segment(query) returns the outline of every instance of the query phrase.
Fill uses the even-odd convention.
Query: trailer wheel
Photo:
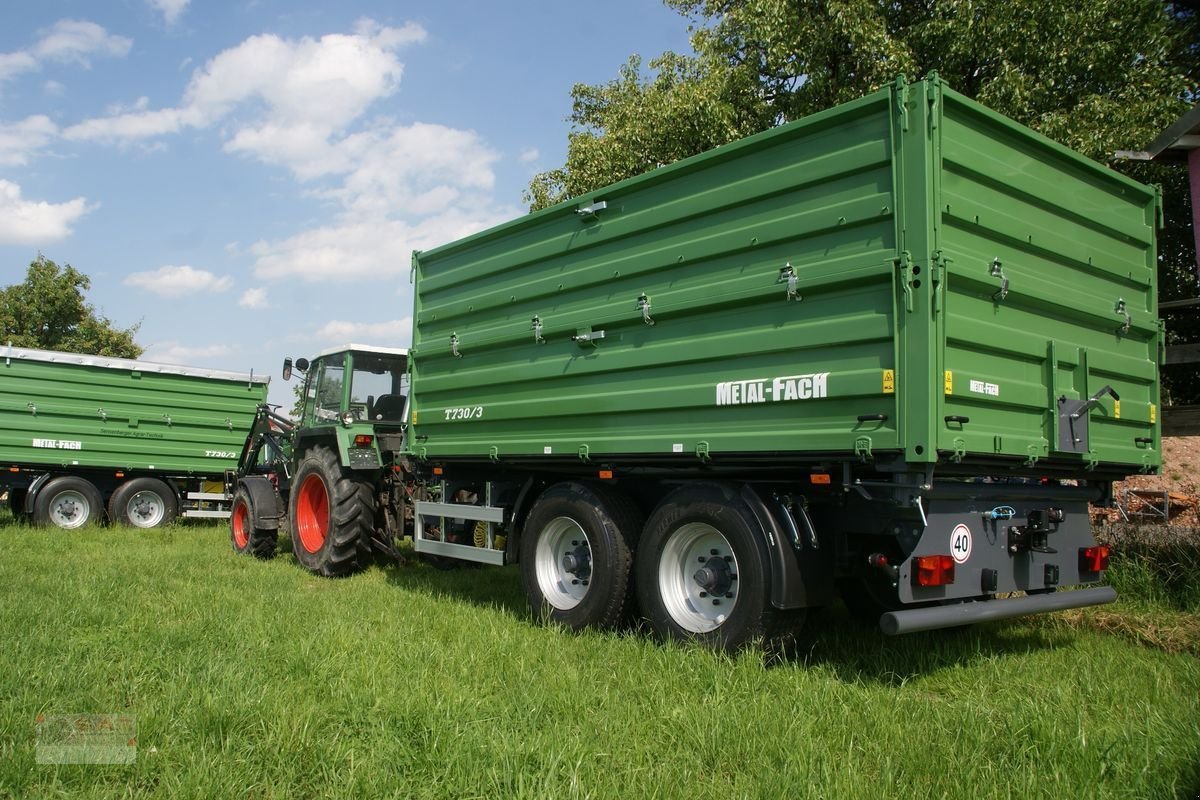
[[[356,479],[352,472],[343,468],[335,451],[325,446],[315,446],[307,452],[297,468],[289,503],[289,514],[293,552],[300,563],[312,572],[331,577],[351,574],[365,567],[365,560],[360,558],[364,544],[369,548],[374,522],[372,494],[369,484]]]
[[[769,604],[769,564],[759,527],[752,513],[731,485],[704,484],[680,487],[665,498],[648,519],[638,555],[636,578],[641,609],[657,636],[664,640],[695,641],[711,648],[734,652],[757,640],[769,640],[785,625],[798,625],[803,611],[780,614]]]
[[[61,476],[51,480],[38,492],[33,511],[33,519],[36,525],[52,525],[65,529],[76,529],[93,522],[99,522],[103,515],[103,502],[100,494],[93,484],[85,479],[73,476]]]
[[[133,479],[122,484],[111,495],[108,506],[109,519],[115,523],[141,528],[151,528],[170,524],[178,514],[178,500],[173,490],[160,480],[142,477]]]
[[[258,558],[266,560],[274,557],[277,544],[277,531],[255,527],[255,517],[253,505],[249,492],[243,487],[235,493],[230,516],[231,541],[236,552],[250,554]]]
[[[532,613],[575,630],[586,627],[611,628],[623,620],[630,605],[632,553],[643,518],[636,506],[625,496],[597,487],[572,482],[553,485],[534,503],[520,540],[520,565],[523,585]]]

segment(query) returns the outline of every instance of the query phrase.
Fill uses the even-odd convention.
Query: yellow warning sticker
[[[1156,408],[1155,404],[1150,404],[1149,409],[1149,419],[1150,423],[1156,423]]]
[[[1120,419],[1121,415],[1121,406],[1119,400],[1114,400],[1114,419]]]
[[[885,394],[894,394],[895,390],[895,374],[893,369],[884,369],[882,377],[882,392]]]
[[[953,382],[952,371],[946,370],[944,374],[944,393],[947,395],[953,395]]]

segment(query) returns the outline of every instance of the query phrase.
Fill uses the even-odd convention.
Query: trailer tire
[[[520,566],[523,587],[533,615],[577,631],[586,627],[611,628],[625,620],[632,605],[632,568],[634,548],[644,517],[631,500],[619,493],[583,483],[567,482],[551,486],[534,503],[520,539]]]
[[[752,512],[731,484],[705,483],[680,487],[667,496],[652,513],[644,530],[636,566],[637,590],[642,612],[656,635],[664,641],[694,641],[712,649],[735,652],[757,641],[773,644],[803,624],[803,608],[781,613],[770,604],[770,563],[761,531]]]
[[[248,490],[242,486],[235,494],[231,510],[230,521],[231,541],[235,552],[253,555],[258,559],[269,560],[275,556],[278,535],[276,530],[260,528],[255,525],[256,517],[252,499]]]
[[[90,481],[74,476],[61,476],[52,479],[38,491],[33,508],[33,522],[41,527],[51,525],[65,529],[76,529],[103,520],[103,503],[100,493]]]
[[[311,448],[299,462],[290,492],[289,507],[290,530],[293,553],[301,565],[312,572],[329,577],[345,576],[361,570],[366,564],[361,554],[370,549],[370,538],[374,528],[373,498],[370,485],[357,479],[351,471],[343,468],[335,450],[319,445]]]
[[[178,500],[174,491],[162,481],[152,478],[141,477],[130,480],[118,486],[109,499],[108,508],[108,517],[113,523],[140,528],[153,528],[167,525],[174,521],[178,514]]]

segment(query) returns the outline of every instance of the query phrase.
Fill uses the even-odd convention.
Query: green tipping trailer
[[[176,515],[208,517],[228,516],[224,472],[234,467],[258,405],[266,401],[269,377],[116,358],[20,348],[9,345],[0,351],[0,464],[8,471],[0,480],[8,489],[10,507],[17,516],[30,516],[36,523],[72,528],[104,518],[139,527],[152,527],[170,522]]]
[[[839,590],[848,607],[895,633],[1109,602],[1116,593],[1100,584],[1109,554],[1089,529],[1088,504],[1107,502],[1113,479],[1160,468],[1156,231],[1160,195],[987,109],[931,78],[895,84],[863,98],[414,256],[414,348],[387,369],[408,369],[408,427],[372,439],[370,399],[341,382],[355,366],[353,347],[317,358],[307,373],[309,404],[331,374],[343,399],[337,436],[324,445],[314,416],[297,431],[291,517],[308,535],[297,552],[311,569],[340,574],[353,559],[322,561],[326,552],[351,545],[324,508],[336,479],[350,476],[377,489],[376,531],[412,536],[418,552],[493,564],[519,561],[530,606],[569,626],[614,624],[635,603],[657,633],[730,647],[793,625],[807,608],[827,604]]]

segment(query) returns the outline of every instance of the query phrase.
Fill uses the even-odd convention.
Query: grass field
[[[155,533],[99,528],[73,533],[37,530],[2,519],[0,571],[0,797],[346,797],[1031,798],[1195,798],[1200,792],[1200,611],[1195,572],[1164,586],[1152,557],[1138,552],[1116,561],[1111,575],[1125,597],[1113,608],[890,639],[853,625],[839,607],[818,612],[794,655],[725,657],[692,648],[660,646],[639,633],[574,635],[528,622],[514,568],[440,572],[416,561],[338,581],[311,578],[286,555],[268,563],[233,555],[223,526],[180,525]],[[136,761],[133,765],[49,765],[37,763],[35,721],[40,714],[129,714],[137,720]],[[1144,636],[1138,627],[1162,620],[1163,631]]]

